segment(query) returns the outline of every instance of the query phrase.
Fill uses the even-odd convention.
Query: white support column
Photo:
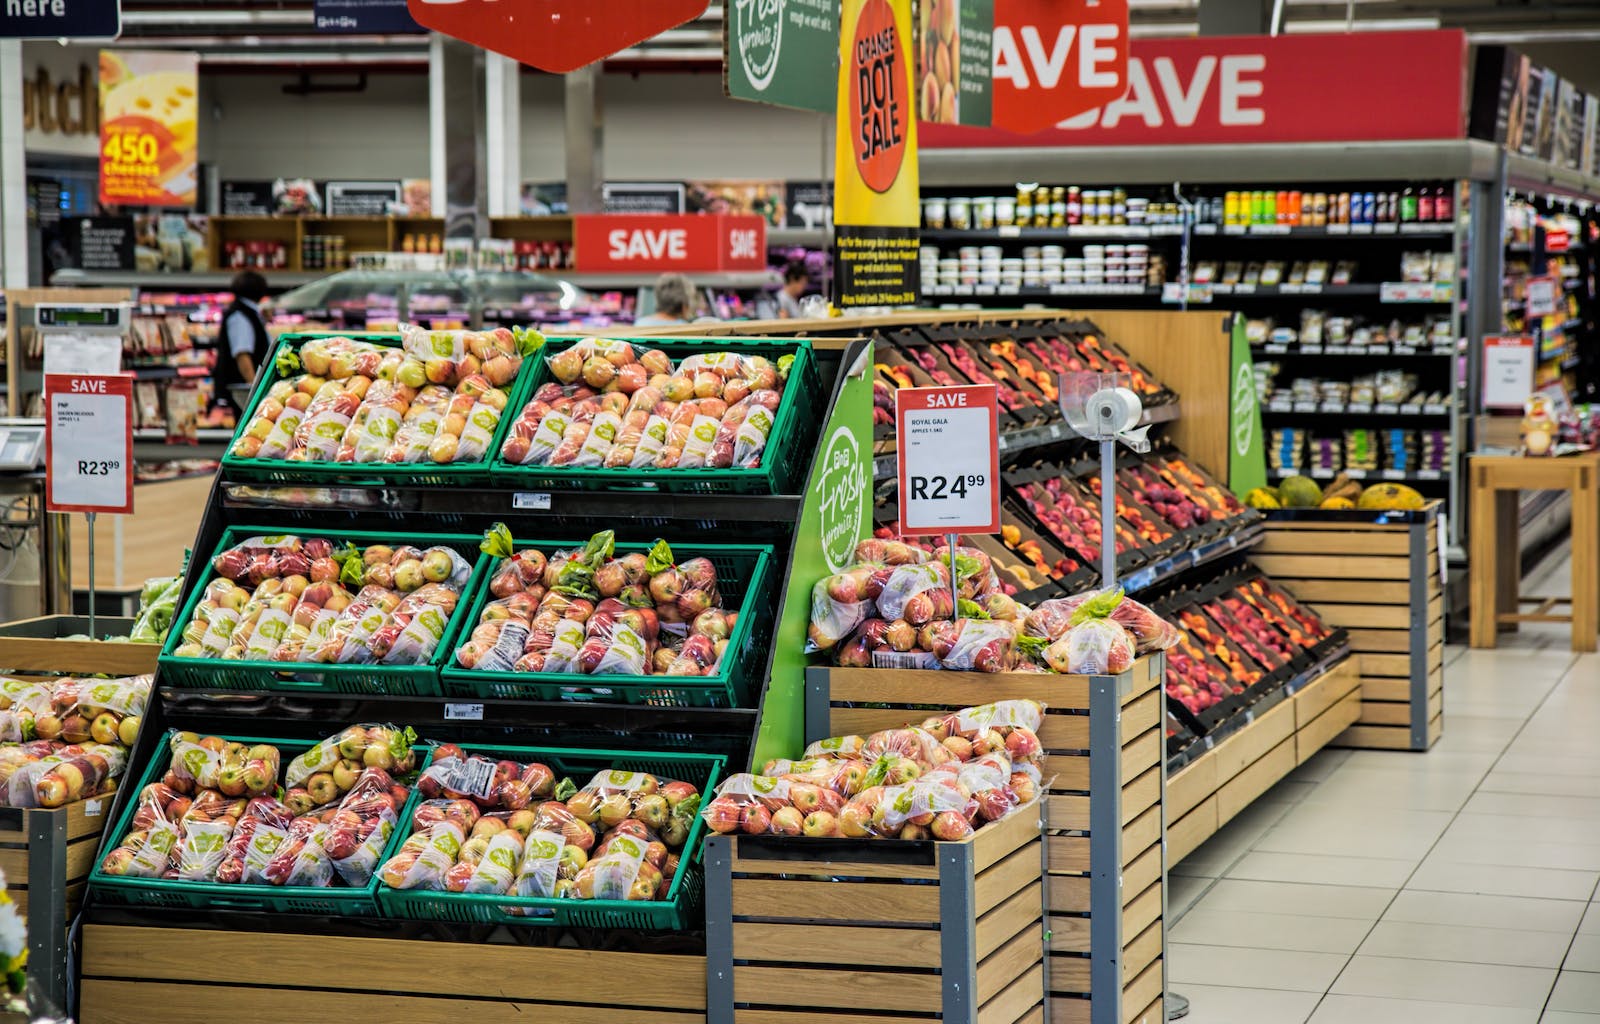
[[[517,61],[490,52],[486,57],[487,158],[489,217],[515,216],[520,213],[521,162],[520,129],[520,65]]]
[[[0,40],[0,68],[6,72],[0,75],[0,287],[9,290],[27,288],[29,279],[27,221],[26,161],[24,146],[23,109],[22,43],[17,40]]]
[[[429,42],[429,137],[431,197],[433,216],[443,217],[446,203],[447,174],[445,152],[446,144],[445,129],[446,109],[444,85],[445,81],[443,53],[444,37],[437,33],[432,33]]]

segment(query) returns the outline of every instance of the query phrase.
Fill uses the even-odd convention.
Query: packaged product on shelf
[[[319,773],[330,774],[343,762],[354,763],[349,784],[337,788],[338,793],[348,792],[364,768],[377,768],[402,776],[415,767],[415,732],[409,727],[401,727],[391,724],[353,724],[321,741],[289,761],[284,770],[284,786],[292,788],[306,786],[309,780]],[[338,799],[336,795],[320,802],[325,803]]]

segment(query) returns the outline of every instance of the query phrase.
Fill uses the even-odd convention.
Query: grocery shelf
[[[51,285],[57,287],[128,287],[175,290],[226,290],[238,270],[202,272],[89,271],[67,268],[56,271],[51,278]],[[296,287],[328,276],[333,270],[307,272],[280,270],[262,270],[270,288],[279,289]]]
[[[1330,480],[1342,473],[1351,480],[1365,480],[1398,482],[1415,481],[1438,481],[1446,478],[1446,471],[1425,469],[1410,471],[1389,469],[1371,470],[1345,468],[1339,469],[1313,468],[1307,471],[1297,467],[1269,468],[1268,475],[1276,479],[1282,479],[1292,476],[1303,475],[1315,480],[1321,479]]]
[[[926,287],[922,291],[924,297],[1007,297],[1030,298],[1068,297],[1084,298],[1103,297],[1150,297],[1159,298],[1163,290],[1160,286],[1150,286],[1139,284],[1054,284],[1045,286],[964,285]]]
[[[1258,520],[1239,530],[1193,548],[1181,551],[1165,559],[1120,576],[1118,582],[1130,594],[1137,594],[1191,570],[1252,547],[1259,542],[1265,531],[1264,521]]]
[[[1269,401],[1260,405],[1263,415],[1298,415],[1365,417],[1374,415],[1391,416],[1448,416],[1452,410],[1448,403],[1343,403],[1308,401]]]
[[[1350,356],[1364,358],[1379,357],[1429,357],[1452,356],[1458,354],[1455,345],[1416,346],[1396,344],[1374,345],[1296,345],[1269,343],[1253,346],[1261,355],[1280,356]]]
[[[580,287],[591,290],[624,289],[653,287],[660,276],[660,273],[620,273],[561,270],[552,272],[562,279]],[[781,273],[773,270],[735,272],[685,272],[686,276],[697,286],[737,290],[758,289],[781,284]]]

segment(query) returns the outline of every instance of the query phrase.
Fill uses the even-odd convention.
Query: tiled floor
[[[1594,752],[1600,729],[1600,655],[1572,655],[1565,627],[1531,627],[1492,651],[1446,650],[1444,737],[1428,754],[1327,750],[1305,764],[1172,870],[1169,976],[1171,988],[1191,999],[1190,1024],[1600,1024],[1600,761]],[[1530,577],[1524,593],[1566,593],[1567,565],[1559,554]]]

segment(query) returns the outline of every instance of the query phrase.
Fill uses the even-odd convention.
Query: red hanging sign
[[[766,266],[766,220],[755,215],[661,214],[600,214],[574,216],[574,257],[577,271],[635,272],[764,270]]]
[[[931,124],[922,127],[922,148],[1089,146],[1441,139],[1462,138],[1465,129],[1466,37],[1460,30],[1311,35],[1142,39],[1130,43],[1126,92],[1112,101],[1035,134]],[[1001,70],[996,58],[997,119]],[[1042,52],[1048,53],[1049,39],[1041,40]],[[1069,54],[1064,68],[1074,67]]]
[[[409,14],[419,25],[550,72],[563,73],[579,69],[700,16],[707,8],[708,0],[493,0],[408,0]]]
[[[1061,121],[1119,99],[1127,89],[1129,46],[1127,0],[994,0],[993,127],[1013,132],[1031,133],[1048,129]]]

